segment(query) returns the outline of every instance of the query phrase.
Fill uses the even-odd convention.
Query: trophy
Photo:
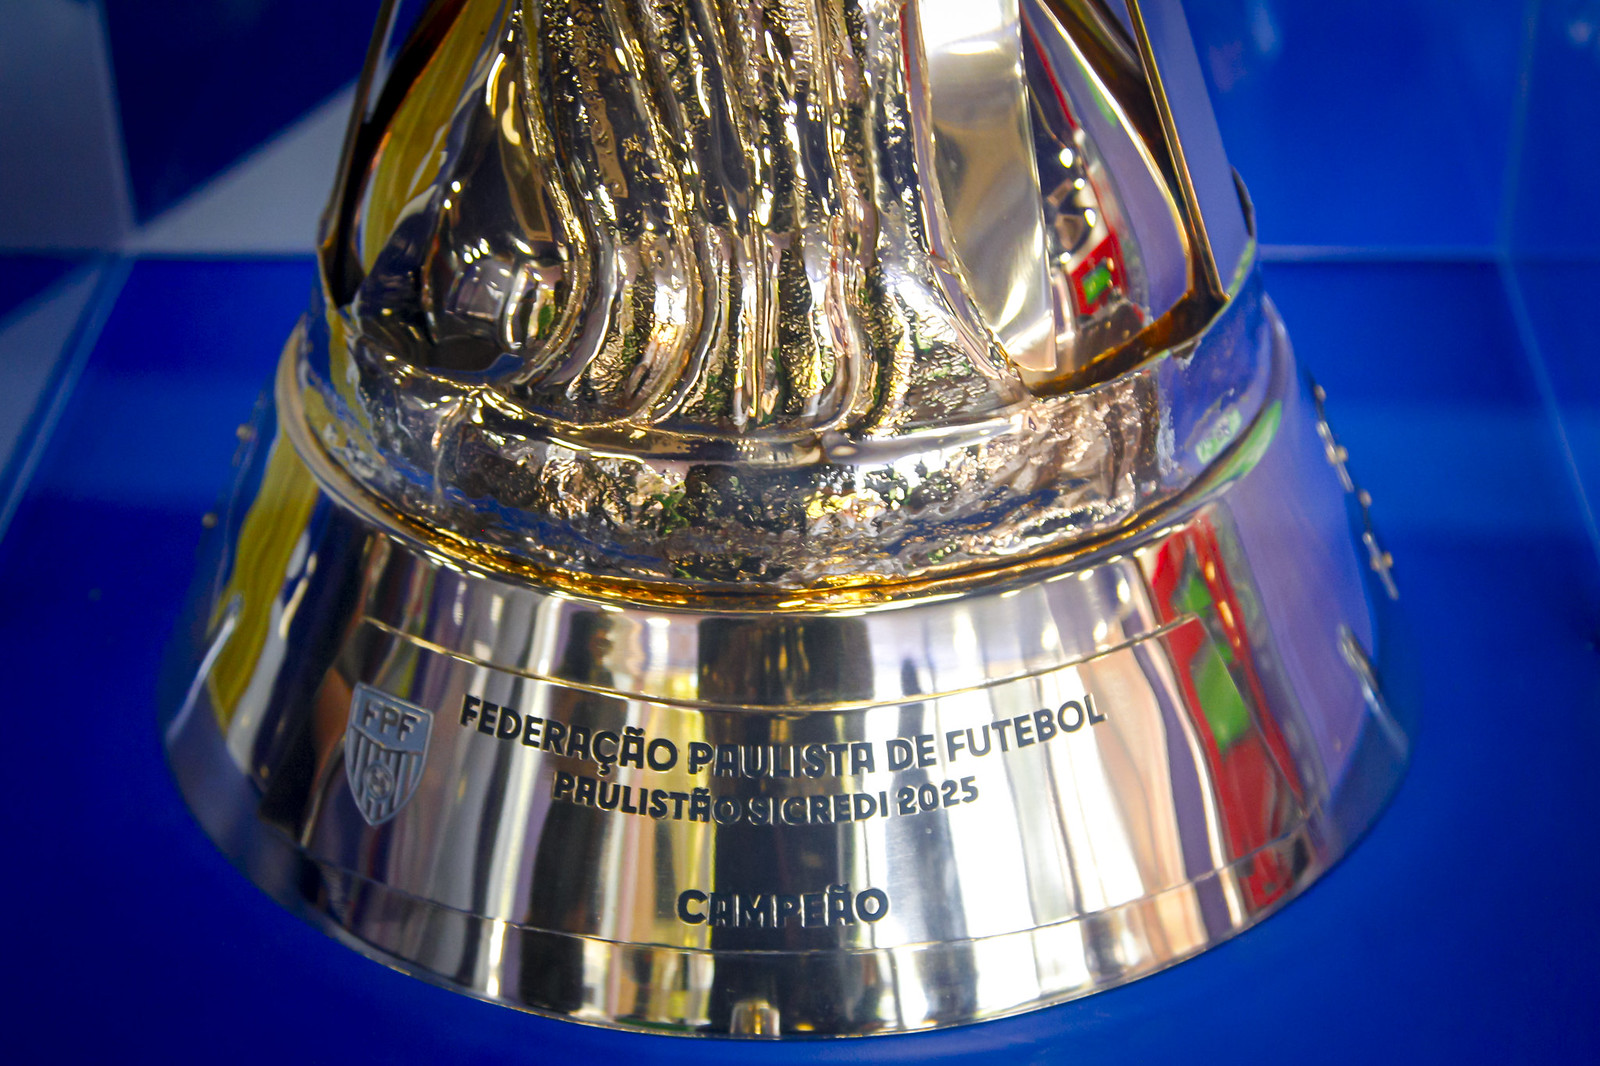
[[[1381,691],[1392,564],[1256,270],[1253,210],[1225,157],[1178,0],[434,0],[393,48],[388,2],[369,57],[320,245],[319,281],[238,458],[239,472],[181,644],[193,683],[165,709],[169,760],[195,816],[226,853],[271,896],[368,956],[463,993],[542,1014],[655,1032],[788,1038],[909,1032],[1011,1015],[1122,984],[1194,955],[1271,914],[1327,869],[1371,822],[1404,770],[1409,722]]]

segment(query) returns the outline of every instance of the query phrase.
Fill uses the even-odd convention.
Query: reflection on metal
[[[1340,647],[1347,663],[1361,680],[1362,691],[1372,715],[1395,752],[1403,759],[1409,755],[1410,742],[1405,730],[1393,715],[1384,696],[1373,665],[1360,643],[1348,629],[1340,629]]]
[[[1352,482],[1250,263],[1249,228],[1197,91],[1176,4],[1051,0],[853,4],[438,0],[391,53],[380,25],[324,237],[322,287],[281,362],[273,407],[243,439],[240,483],[195,610],[192,686],[174,700],[165,736],[176,774],[206,830],[271,894],[369,955],[490,1001],[590,1022],[681,1033],[790,1037],[903,1032],[998,1017],[1121,984],[1188,957],[1269,915],[1342,855],[1400,776],[1407,727],[1381,695],[1371,575]]]
[[[1346,493],[1352,495],[1358,508],[1359,518],[1358,528],[1362,545],[1366,550],[1369,566],[1389,599],[1398,600],[1399,592],[1393,573],[1394,560],[1392,555],[1381,547],[1372,518],[1372,496],[1364,489],[1359,489],[1348,470],[1349,452],[1335,437],[1325,411],[1326,393],[1320,385],[1312,384],[1311,393],[1315,406],[1317,431],[1324,447],[1324,454],[1328,462],[1336,471],[1341,485]]]
[[[731,1035],[758,1037],[775,1037],[781,1035],[779,1013],[763,999],[742,1000],[734,1005],[730,1029]]]
[[[1032,375],[1046,379],[1060,376],[1044,230],[1044,208],[1029,121],[1029,93],[1023,74],[1021,19],[1017,0],[976,0],[970,3],[915,6],[928,87],[928,111],[941,201],[950,226],[952,250],[980,313],[1024,382]]]

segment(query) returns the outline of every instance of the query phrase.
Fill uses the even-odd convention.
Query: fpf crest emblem
[[[352,698],[344,749],[347,778],[358,808],[367,822],[375,827],[393,818],[414,794],[424,768],[433,716],[431,712],[364,684],[357,684]]]

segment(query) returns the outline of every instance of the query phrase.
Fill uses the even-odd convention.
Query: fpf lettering
[[[384,703],[369,701],[363,708],[361,726],[371,728],[376,717],[377,721],[376,731],[381,734],[385,734],[404,739],[414,728],[419,720],[417,715],[404,711]]]

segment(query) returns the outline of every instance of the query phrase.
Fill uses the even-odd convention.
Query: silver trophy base
[[[1271,398],[1198,485],[1136,528],[1059,558],[1017,565],[961,587],[937,586],[874,603],[740,605],[726,610],[611,600],[496,572],[412,533],[368,502],[295,430],[296,412],[265,413],[181,654],[193,683],[167,708],[166,745],[183,793],[207,833],[267,893],[367,955],[450,988],[513,1007],[603,1025],[702,1035],[838,1036],[923,1030],[1016,1014],[1127,982],[1194,955],[1271,914],[1329,867],[1370,823],[1404,771],[1407,733],[1378,690],[1378,628],[1388,568],[1314,400],[1300,387],[1280,333]]]

